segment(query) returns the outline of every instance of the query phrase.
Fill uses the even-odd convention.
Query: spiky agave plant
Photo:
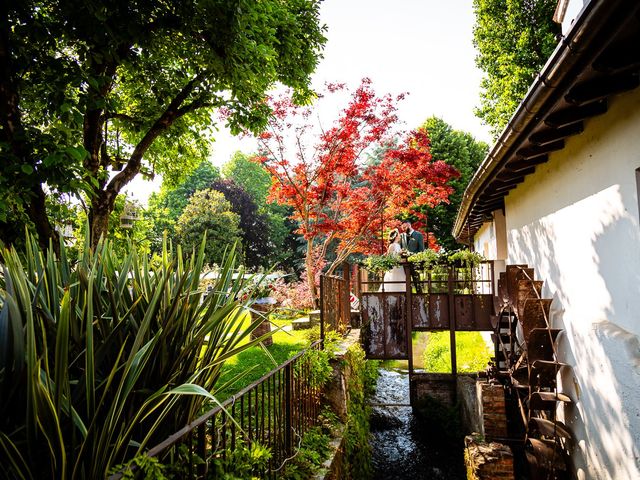
[[[35,240],[27,235],[26,252],[4,249],[0,270],[0,412],[0,469],[10,478],[36,478],[89,479],[102,478],[111,467],[140,452],[151,442],[165,437],[192,419],[212,396],[224,360],[261,341],[246,341],[259,320],[243,329],[244,307],[236,299],[242,284],[242,274],[234,278],[235,251],[228,252],[220,269],[212,292],[203,300],[199,284],[204,255],[204,239],[199,250],[185,260],[179,246],[175,251],[164,242],[160,265],[152,266],[132,248],[126,258],[117,258],[109,241],[102,241],[94,251],[87,246],[75,266],[67,261],[64,244],[58,259],[51,248],[46,252],[40,251]]]

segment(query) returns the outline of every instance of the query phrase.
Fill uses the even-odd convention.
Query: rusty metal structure
[[[362,343],[368,358],[408,360],[412,405],[415,398],[415,380],[420,374],[413,369],[412,348],[412,333],[418,331],[450,331],[452,373],[456,375],[456,353],[455,334],[459,331],[491,331],[495,347],[493,378],[505,386],[507,404],[511,406],[507,437],[501,440],[522,452],[528,468],[528,479],[570,479],[568,457],[571,434],[565,425],[555,417],[558,403],[570,403],[571,399],[557,389],[557,375],[561,369],[572,367],[559,361],[555,342],[562,330],[552,327],[550,319],[551,299],[542,298],[543,282],[535,279],[533,270],[525,265],[511,265],[495,279],[493,262],[487,262],[474,269],[450,267],[436,275],[432,273],[411,274],[412,264],[405,264],[406,280],[404,291],[397,291],[397,285],[385,291],[385,283],[376,278],[370,279],[364,270],[359,273],[362,321]]]
[[[397,282],[384,282],[376,278],[370,278],[366,270],[359,270],[358,278],[361,306],[362,324],[361,341],[368,358],[373,359],[407,360],[410,380],[411,402],[415,401],[416,382],[420,374],[414,370],[412,332],[431,331],[450,331],[452,375],[456,375],[456,331],[492,331],[491,318],[493,311],[494,285],[493,263],[488,261],[476,268],[447,266],[439,269],[437,273],[430,271],[421,272],[411,271],[420,267],[410,263],[404,263],[406,281],[402,292],[398,290]]]
[[[572,368],[558,360],[556,340],[563,330],[552,328],[550,320],[551,299],[542,298],[543,281],[535,280],[533,269],[523,265],[509,265],[499,278],[495,306],[497,314],[491,318],[495,332],[493,336],[496,347],[496,376],[506,386],[508,398],[514,403],[519,415],[519,421],[511,422],[509,435],[516,440],[522,440],[531,479],[558,479],[571,478],[568,465],[569,445],[572,440],[571,434],[565,425],[557,419],[557,408],[560,403],[568,404],[572,402],[568,396],[558,391],[557,378],[561,369]]]
[[[348,328],[350,324],[350,272],[349,265],[345,263],[342,268],[342,276],[326,275],[320,275],[320,320],[321,338],[324,338],[325,329],[329,329],[344,333]]]

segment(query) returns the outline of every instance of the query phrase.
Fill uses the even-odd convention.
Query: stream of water
[[[464,468],[462,443],[459,439],[451,440],[442,435],[442,428],[435,428],[415,413],[409,405],[409,381],[408,374],[402,371],[381,369],[375,396],[369,401],[372,405],[371,427],[372,437],[371,443],[374,480],[464,480],[466,477]]]

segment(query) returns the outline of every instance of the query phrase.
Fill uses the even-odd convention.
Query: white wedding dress
[[[403,266],[398,266],[384,273],[383,279],[385,292],[404,292],[406,289],[406,278],[404,268]],[[399,256],[401,251],[401,247],[399,243],[391,243],[388,248],[387,253],[389,255]],[[402,282],[400,283],[388,283],[390,282]],[[380,289],[382,292],[382,287]]]

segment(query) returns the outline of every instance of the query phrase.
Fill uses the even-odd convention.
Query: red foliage
[[[379,253],[383,247],[379,237],[383,228],[393,228],[399,224],[398,218],[411,215],[425,221],[412,207],[426,204],[433,206],[446,201],[452,190],[447,181],[459,175],[454,168],[441,161],[433,161],[429,151],[429,138],[425,130],[411,131],[399,146],[388,149],[378,164],[364,164],[361,157],[372,148],[391,145],[392,129],[397,122],[396,103],[405,96],[376,96],[369,79],[365,78],[331,128],[327,130],[313,127],[314,107],[298,107],[285,97],[270,101],[274,113],[267,132],[259,136],[261,155],[259,159],[272,175],[271,200],[291,206],[294,211],[293,218],[299,222],[299,232],[310,242],[321,240],[323,258],[329,242],[338,240],[338,263],[354,252]],[[329,94],[345,90],[344,85],[331,84],[327,88]],[[307,257],[307,266],[317,273],[318,269],[310,267],[314,256],[310,247]],[[433,235],[427,235],[429,245],[437,249]]]

